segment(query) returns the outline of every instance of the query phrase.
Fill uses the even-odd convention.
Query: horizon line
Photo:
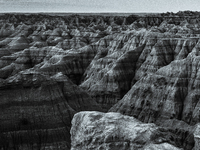
[[[95,14],[93,13],[103,13],[101,14],[105,13],[103,14],[108,13],[119,13],[117,14],[122,13],[128,14],[132,13],[137,14],[147,13],[151,13],[155,14],[158,13],[156,14],[161,13],[168,13],[166,12],[175,13],[188,11],[195,12],[200,12],[200,11],[183,10],[182,10],[180,10],[176,12],[171,11],[161,12],[121,12],[109,11],[111,12],[107,11],[93,12],[94,11],[88,12],[80,12],[82,11],[78,12],[73,12],[75,11],[68,12],[60,11],[62,12],[56,11],[51,11],[53,12],[49,11],[44,12],[46,11],[29,11],[31,12],[25,11],[4,11],[6,12],[2,11],[2,13],[0,10],[0,14],[5,13],[31,13],[29,14],[34,13],[67,13],[65,14],[70,13],[77,13],[75,14],[80,13],[86,14],[89,13],[93,14],[91,13]]]

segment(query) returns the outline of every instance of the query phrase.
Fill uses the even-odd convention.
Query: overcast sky
[[[186,10],[200,11],[200,0],[0,0],[0,12],[168,12],[166,11],[172,12],[176,12]]]

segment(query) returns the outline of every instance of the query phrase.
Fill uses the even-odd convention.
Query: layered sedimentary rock
[[[71,136],[72,145],[71,150],[80,150],[85,149],[89,150],[98,149],[98,150],[102,149],[115,150],[113,149],[128,150],[155,150],[159,149],[166,150],[182,150],[174,145],[178,144],[179,140],[178,136],[169,129],[165,129],[158,127],[154,124],[145,124],[132,117],[126,116],[119,113],[104,113],[96,112],[91,112],[82,112],[75,114],[75,115],[72,121]],[[191,143],[190,139],[186,139]],[[184,145],[178,145],[182,147]]]
[[[38,147],[40,148],[51,145],[57,146],[55,144],[62,143],[68,150],[70,146],[70,136],[69,132],[71,124],[71,120],[75,112],[83,110],[94,110],[99,109],[98,105],[93,101],[87,93],[72,83],[69,78],[61,73],[57,73],[56,75],[49,77],[36,72],[32,72],[24,71],[1,82],[0,87],[0,100],[1,114],[0,119],[1,133],[0,135],[4,142],[0,145],[8,148]]]
[[[199,104],[198,89],[199,91],[198,82],[198,64],[199,60],[198,53],[199,42],[191,49],[187,49],[190,51],[185,54],[185,58],[180,59],[181,51],[179,53],[174,59],[171,63],[163,67],[159,67],[137,81],[119,103],[114,106],[110,111],[117,111],[121,112],[125,114],[136,116],[141,120],[147,122],[153,122],[158,121],[164,119],[173,119],[173,118],[185,121],[187,123],[193,125],[199,122],[199,109],[198,102]],[[159,62],[155,60],[151,60],[157,63]]]
[[[179,38],[174,35],[167,36],[158,32],[154,33],[144,30],[128,33],[114,37],[114,39],[110,39],[110,42],[107,41],[110,36],[106,37],[104,41],[102,41],[102,45],[105,45],[105,48],[98,53],[90,64],[84,75],[84,80],[80,86],[83,88],[88,90],[95,99],[107,109],[118,101],[130,90],[133,84],[134,84],[144,76],[145,76],[149,73],[155,73],[158,69],[170,64],[173,60],[185,58],[188,54],[194,47],[198,41],[197,39],[185,39]],[[107,42],[110,45],[106,45]]]
[[[99,49],[97,54],[93,60],[90,64],[84,75],[84,81],[80,86],[83,88],[88,90],[94,99],[103,106],[105,110],[106,110],[114,104],[120,99],[121,99],[126,92],[130,89],[132,77],[135,74],[136,62],[144,47],[144,44],[136,48],[131,49],[130,47],[123,46],[124,44],[129,42],[128,39],[129,38],[127,34],[117,35],[117,37],[109,36],[100,41],[100,44],[105,46],[101,49]]]

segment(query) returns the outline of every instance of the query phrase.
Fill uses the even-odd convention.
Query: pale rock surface
[[[74,115],[72,122],[72,127],[70,132],[71,134],[71,150],[106,150],[118,150],[116,149],[125,150],[155,150],[159,149],[166,150],[182,150],[168,143],[162,141],[167,141],[163,135],[158,136],[154,137],[154,133],[156,133],[159,128],[154,124],[145,124],[132,117],[126,116],[119,113],[114,113],[112,112],[108,113],[104,113],[93,111],[88,112],[80,112]],[[155,145],[155,137],[160,143]]]
[[[195,145],[194,150],[199,150],[200,148],[200,124],[197,124],[195,129],[194,132]]]

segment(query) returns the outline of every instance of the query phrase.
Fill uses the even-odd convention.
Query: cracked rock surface
[[[159,135],[157,134],[161,129],[154,124],[147,124],[143,123],[136,119],[132,117],[123,115],[119,113],[109,112],[111,113],[104,113],[93,111],[88,112],[82,111],[84,112],[76,113],[72,121],[71,136],[72,145],[71,150],[80,150],[84,149],[91,150],[101,150],[105,149],[110,150],[118,150],[116,149],[125,150],[155,150],[159,149],[166,150],[181,150],[181,149],[169,143],[173,143],[169,137],[171,133],[173,135],[170,131],[166,131]]]

